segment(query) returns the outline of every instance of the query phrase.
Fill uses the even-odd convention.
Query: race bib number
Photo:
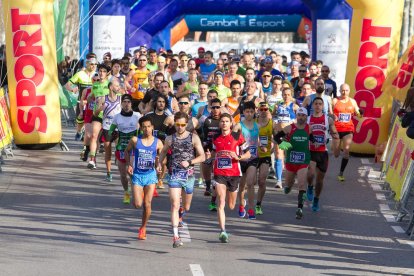
[[[251,159],[252,158],[257,156],[257,146],[250,146],[249,150],[251,155]]]
[[[268,137],[266,136],[260,136],[259,138],[260,144],[261,146],[266,147],[268,146]]]
[[[314,137],[315,143],[322,144],[326,143],[325,142],[325,136],[323,135],[314,135]]]
[[[351,114],[347,113],[339,113],[338,121],[341,122],[350,122],[351,120]]]
[[[189,170],[174,168],[172,170],[171,179],[174,180],[187,181],[189,176]]]
[[[103,128],[105,129],[109,129],[112,123],[113,119],[113,117],[111,116],[107,116],[109,117],[104,118],[103,123]]]
[[[291,151],[290,154],[290,163],[303,163],[305,160],[305,153],[301,152]]]
[[[145,170],[152,169],[154,167],[154,163],[153,160],[149,159],[137,158],[137,163],[136,165],[138,169]]]
[[[220,169],[231,169],[232,167],[232,159],[229,157],[218,157],[217,160],[217,168]]]

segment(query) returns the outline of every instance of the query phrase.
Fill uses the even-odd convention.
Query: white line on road
[[[377,200],[381,201],[385,201],[386,199],[384,194],[380,193],[376,193],[376,196]]]
[[[191,264],[189,265],[193,276],[204,276],[204,273],[200,265],[198,264]]]
[[[186,223],[182,226],[184,227],[179,228],[179,231],[180,237],[182,241],[182,242],[186,242],[187,243],[191,242],[191,238],[188,228],[187,224]]]
[[[383,215],[387,222],[395,222],[396,220],[394,215],[387,214],[383,214]]]
[[[390,211],[390,208],[389,208],[388,204],[379,204],[380,210],[383,211]]]
[[[410,245],[413,249],[414,247],[414,241],[408,240],[402,240],[398,239],[398,242],[401,244],[405,244]]]
[[[375,191],[381,191],[382,189],[380,185],[378,184],[371,184],[372,189]]]
[[[403,228],[400,226],[391,226],[396,233],[404,233],[405,232]]]

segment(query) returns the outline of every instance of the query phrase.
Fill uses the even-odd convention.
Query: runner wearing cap
[[[329,158],[326,145],[328,132],[329,130],[333,139],[340,139],[332,118],[323,113],[324,100],[320,97],[317,97],[313,100],[312,105],[313,113],[307,118],[311,133],[314,138],[310,145],[311,160],[307,176],[308,185],[307,194],[308,201],[313,201],[312,206],[313,211],[319,211],[319,200],[323,187],[323,181],[328,168]],[[316,174],[315,196],[313,193],[313,181]],[[339,144],[336,140],[333,144],[333,152],[337,150],[335,147],[339,146]]]
[[[285,127],[290,124],[294,122],[296,118],[295,112],[299,108],[294,102],[292,96],[292,92],[293,92],[291,88],[284,88],[282,94],[283,102],[275,106],[274,112],[276,119],[276,130],[281,131]],[[283,167],[284,151],[282,150],[276,145],[275,150],[275,170],[277,181],[275,188],[282,188],[282,175]]]
[[[199,137],[195,134],[186,130],[189,120],[188,113],[182,112],[177,112],[174,116],[174,121],[175,133],[167,137],[159,158],[158,170],[160,173],[162,169],[161,165],[169,150],[172,151],[168,160],[169,175],[170,176],[168,184],[171,204],[171,222],[173,230],[173,247],[176,248],[183,245],[178,232],[179,220],[184,214],[190,210],[194,184],[194,165],[203,162],[205,159],[203,148]],[[182,196],[184,210],[180,210],[180,200]],[[184,189],[186,195],[181,195]]]
[[[335,126],[338,132],[339,136],[339,140],[335,140],[332,142],[340,144],[333,147],[337,149],[334,153],[334,157],[339,157],[340,153],[341,143],[342,143],[343,154],[339,173],[338,178],[339,181],[345,181],[343,174],[349,160],[349,153],[350,147],[352,143],[353,137],[353,132],[355,131],[355,127],[352,118],[353,115],[360,116],[361,112],[355,100],[349,97],[350,89],[348,84],[341,84],[340,89],[341,97],[333,99],[333,110],[335,121]]]
[[[129,94],[125,94],[121,96],[121,112],[115,115],[109,130],[108,134],[111,138],[113,131],[118,128],[118,134],[119,138],[116,147],[115,156],[117,160],[120,175],[121,183],[123,187],[124,192],[123,204],[130,204],[130,191],[128,183],[127,172],[127,167],[130,165],[126,162],[125,155],[125,150],[130,140],[133,136],[137,136],[137,131],[139,127],[138,122],[141,116],[138,112],[134,112],[132,109],[132,96]]]
[[[142,240],[146,240],[146,227],[152,211],[151,203],[157,181],[157,175],[156,171],[157,163],[157,154],[159,154],[163,146],[161,141],[153,135],[154,126],[150,117],[144,116],[139,119],[139,123],[142,136],[140,137],[133,136],[129,142],[124,152],[126,164],[128,164],[127,171],[131,178],[133,197],[133,204],[135,208],[139,208],[143,206],[142,222],[138,232],[138,239]],[[133,152],[133,157],[134,161],[132,166],[130,160],[130,152]]]
[[[306,180],[307,172],[310,160],[309,141],[310,137],[311,137],[309,125],[307,123],[307,110],[301,106],[296,112],[296,123],[286,126],[275,135],[275,140],[280,149],[286,150],[285,168],[286,169],[284,193],[287,194],[290,192],[295,180],[295,176],[297,176],[298,190],[299,188],[298,199],[298,205],[296,213],[296,218],[300,220],[303,216],[303,207],[306,191]],[[281,140],[285,136],[285,141]]]
[[[226,113],[221,115],[220,120],[220,125],[221,133],[213,139],[213,150],[212,155],[214,158],[214,178],[216,185],[216,189],[218,200],[218,207],[217,211],[220,230],[219,240],[226,244],[229,240],[225,227],[225,213],[226,197],[227,199],[229,208],[233,210],[235,206],[241,174],[239,161],[244,161],[250,158],[249,146],[240,132],[234,132],[231,130],[232,124],[232,116]],[[206,158],[210,158],[210,156],[206,154]]]
[[[195,58],[194,60],[196,64],[196,65],[200,65],[200,64],[204,63],[205,51],[205,49],[203,47],[199,47],[198,50],[198,58]]]

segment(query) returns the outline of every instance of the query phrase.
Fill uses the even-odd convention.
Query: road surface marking
[[[385,201],[386,199],[384,194],[380,193],[376,193],[376,196],[377,200],[381,201]]]
[[[184,242],[189,242],[187,243],[191,242],[191,238],[188,228],[187,224],[186,223],[182,226],[184,227],[180,227],[179,230],[180,237],[183,243]]]
[[[405,232],[403,228],[400,226],[391,226],[396,233],[404,233]]]
[[[389,214],[383,214],[383,215],[387,222],[395,222],[396,220],[394,216]]]
[[[383,211],[390,211],[390,209],[388,205],[386,204],[379,204],[380,210]]]
[[[204,273],[200,265],[198,264],[191,264],[189,265],[193,276],[204,276]]]
[[[373,163],[369,161],[370,160],[366,158],[362,158],[361,161],[361,163],[364,165],[368,165]]]

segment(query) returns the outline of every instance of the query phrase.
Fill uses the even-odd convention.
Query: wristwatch
[[[240,161],[242,157],[241,155],[238,155],[238,160]]]

